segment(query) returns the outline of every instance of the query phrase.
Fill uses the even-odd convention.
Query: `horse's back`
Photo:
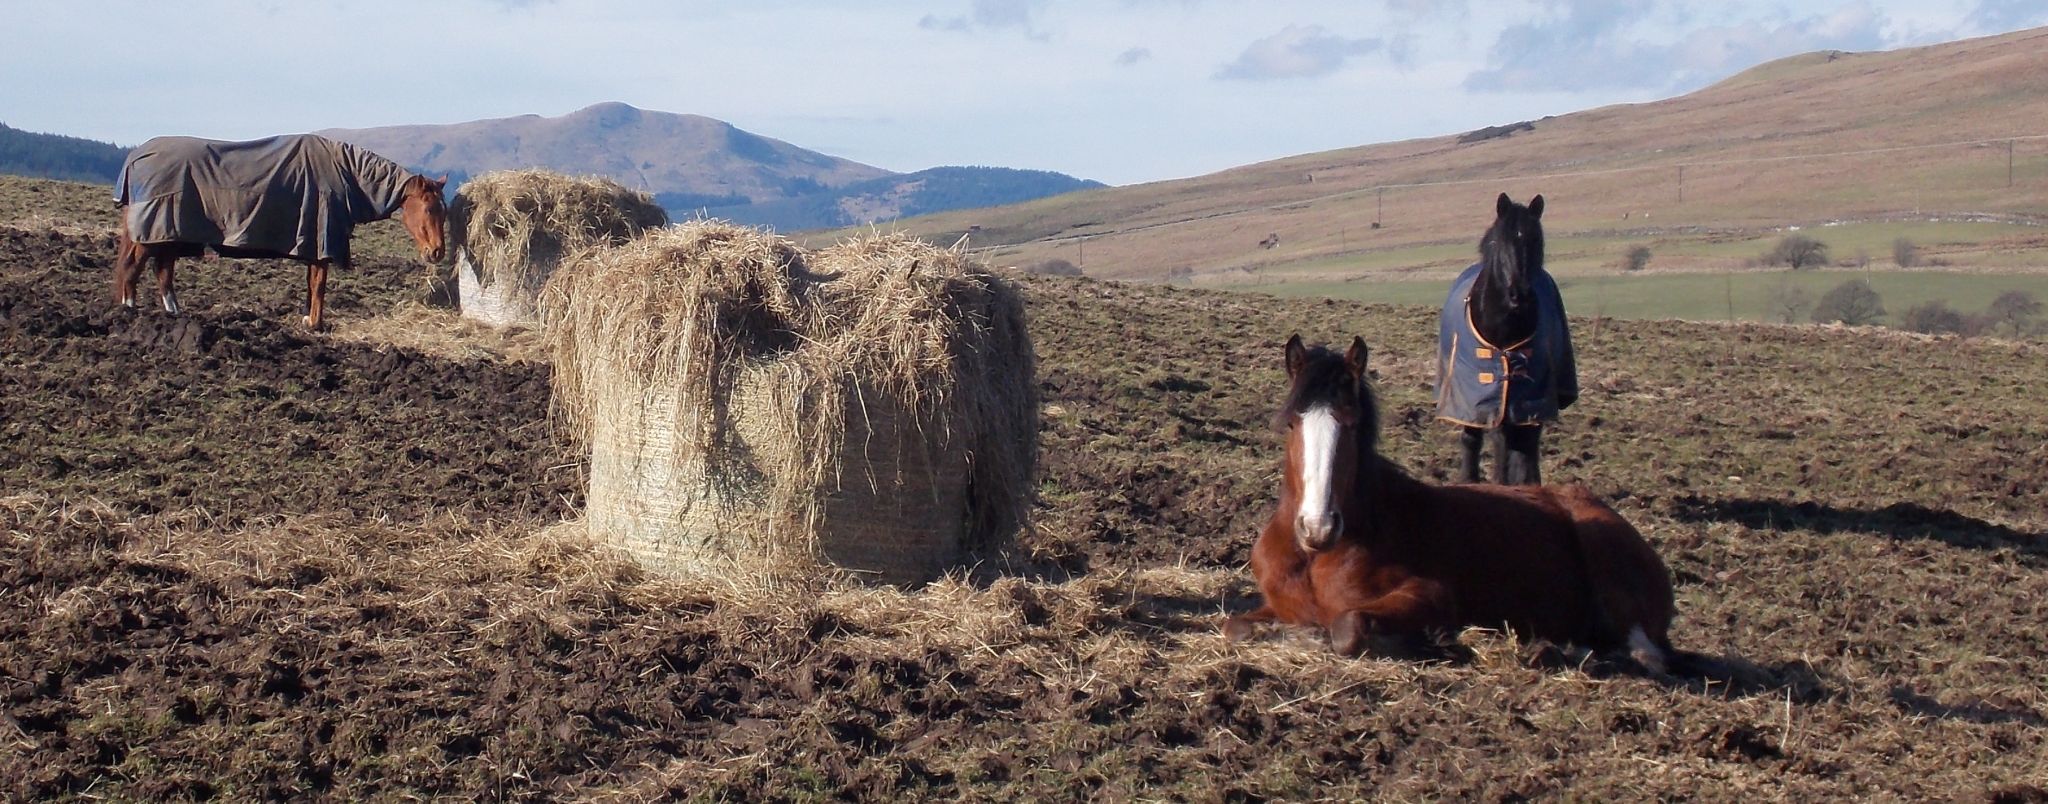
[[[243,141],[225,141],[176,136],[152,138],[129,153],[115,192],[133,240],[142,244],[182,243],[235,248],[247,253],[284,255],[304,259],[348,259],[348,239],[354,224],[347,178],[348,152],[341,144],[316,135],[298,134]]]
[[[1423,573],[1445,577],[1457,602],[1460,620],[1484,626],[1507,623],[1553,640],[1584,641],[1594,636],[1588,629],[1593,605],[1576,545],[1570,511],[1540,487],[1471,484],[1427,487],[1426,498],[1413,507],[1416,547],[1414,558]]]

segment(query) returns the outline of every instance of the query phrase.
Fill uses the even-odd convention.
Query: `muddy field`
[[[1247,548],[1272,503],[1279,438],[1267,428],[1285,337],[1368,338],[1385,400],[1385,452],[1438,480],[1453,466],[1454,438],[1427,415],[1432,312],[1052,280],[1028,284],[1045,403],[1038,525],[1007,564],[916,591],[842,589],[794,600],[721,597],[643,577],[558,525],[581,507],[580,465],[547,423],[548,370],[490,335],[388,337],[395,321],[421,322],[417,264],[376,257],[331,284],[338,334],[308,334],[294,324],[303,278],[286,264],[216,260],[181,272],[185,317],[110,309],[108,238],[90,226],[0,225],[0,797],[141,799],[940,798],[1840,798],[2048,799],[2048,404],[2048,352],[2039,347],[1838,330],[1576,320],[1585,398],[1547,438],[1546,473],[1588,484],[1640,526],[1671,564],[1679,589],[1678,645],[1716,658],[1712,673],[1655,679],[1478,631],[1432,657],[1337,660],[1314,636],[1274,631],[1235,646],[1216,634],[1223,614],[1248,605]]]

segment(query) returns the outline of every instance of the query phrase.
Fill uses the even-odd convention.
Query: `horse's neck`
[[[1482,338],[1497,347],[1511,346],[1533,335],[1537,324],[1537,304],[1533,290],[1533,275],[1531,279],[1531,293],[1525,296],[1520,306],[1511,305],[1505,288],[1496,286],[1491,280],[1493,269],[1488,266],[1481,270],[1475,281],[1470,297],[1470,310],[1473,326]]]
[[[1360,504],[1361,510],[1345,512],[1346,521],[1362,523],[1355,536],[1369,548],[1390,539],[1395,539],[1404,531],[1400,519],[1412,506],[1409,502],[1416,493],[1427,488],[1426,484],[1412,477],[1396,463],[1375,453],[1370,455],[1370,461],[1358,474],[1355,498]]]

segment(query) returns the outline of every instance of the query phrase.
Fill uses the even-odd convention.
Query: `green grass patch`
[[[1627,319],[1657,319],[1775,321],[1774,301],[1795,287],[1815,301],[1833,286],[1852,279],[1867,279],[1882,298],[1891,323],[1908,307],[1940,299],[1968,314],[1983,310],[1999,293],[2020,289],[2048,301],[2048,274],[1963,273],[1942,271],[1850,270],[1791,271],[1779,270],[1710,273],[1560,276],[1558,280],[1568,308],[1574,315],[1599,315]],[[1449,280],[1424,280],[1290,283],[1258,286],[1246,290],[1286,297],[1321,297],[1391,304],[1442,305]]]
[[[2016,269],[2048,265],[2048,254],[2025,242],[2045,233],[2040,227],[1990,222],[1913,221],[1857,223],[1803,227],[1798,232],[1827,244],[1832,265],[1864,256],[1872,266],[1893,267],[1893,244],[1902,237],[1914,243],[1923,259],[1981,267]],[[1701,262],[1728,266],[1756,261],[1792,231],[1765,230],[1740,233],[1649,233],[1551,234],[1547,244],[1549,270],[1561,276],[1617,270],[1627,249],[1640,244],[1651,248],[1650,269],[1676,264],[1700,267]],[[1438,273],[1476,261],[1476,234],[1472,242],[1428,244],[1314,258],[1270,267],[1266,273],[1286,284],[1315,284],[1429,272]]]

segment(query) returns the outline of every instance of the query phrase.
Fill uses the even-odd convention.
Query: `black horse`
[[[1575,362],[1560,292],[1543,266],[1544,241],[1541,220],[1545,200],[1539,194],[1523,207],[1503,192],[1497,199],[1495,220],[1479,243],[1480,261],[1458,276],[1445,305],[1440,330],[1437,388],[1438,417],[1462,427],[1462,480],[1478,483],[1482,439],[1494,442],[1493,482],[1507,484],[1540,484],[1539,452],[1543,422],[1553,420],[1578,397]]]

